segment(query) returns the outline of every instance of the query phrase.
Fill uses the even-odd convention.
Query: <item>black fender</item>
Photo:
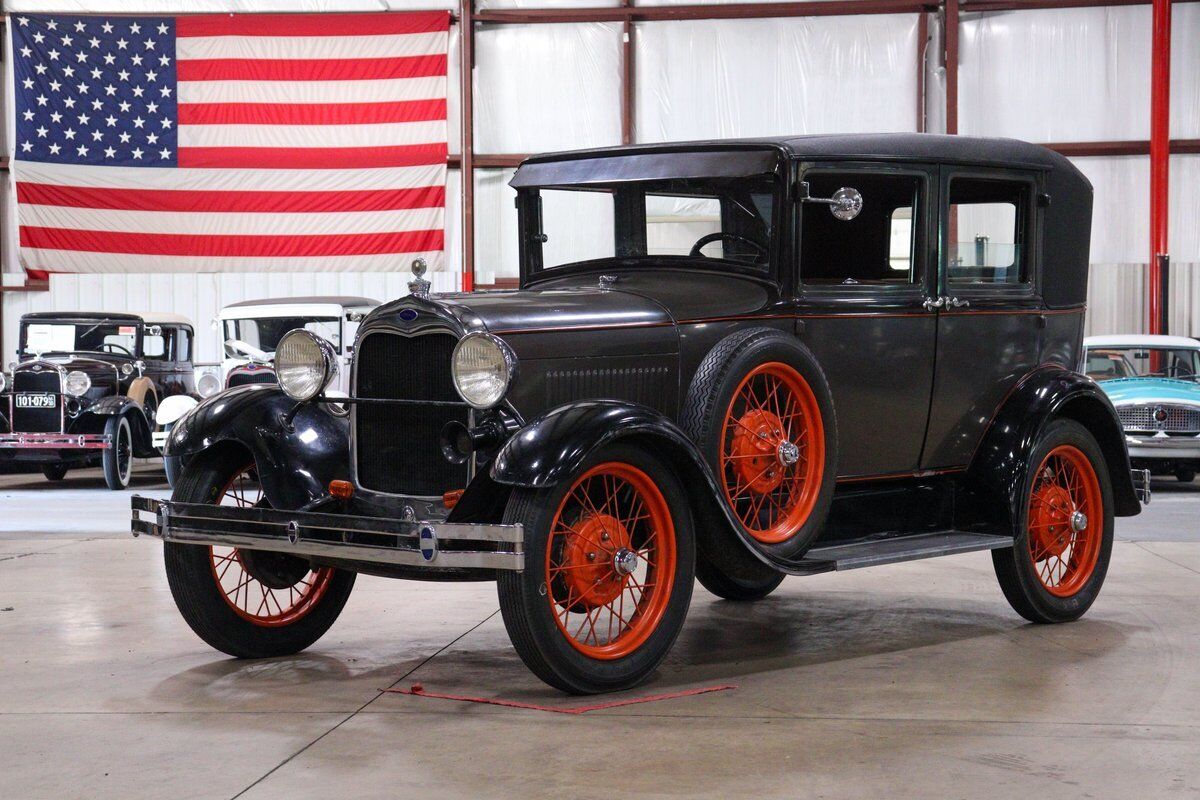
[[[1002,519],[1011,528],[1014,514],[1019,506],[1030,454],[1046,424],[1054,417],[1065,417],[1080,423],[1095,436],[1105,457],[1114,496],[1114,511],[1117,516],[1132,516],[1140,513],[1141,506],[1134,489],[1124,431],[1111,401],[1095,381],[1084,375],[1053,365],[1034,370],[1017,384],[994,417],[968,469],[968,484],[990,511],[988,519]]]
[[[698,544],[703,554],[721,554],[722,562],[728,562],[731,551],[750,560],[765,563],[778,570],[795,573],[794,566],[774,559],[753,547],[720,498],[720,490],[699,448],[674,422],[657,410],[638,404],[606,400],[591,400],[560,406],[536,418],[510,438],[500,449],[492,462],[488,476],[494,484],[515,488],[540,489],[552,487],[575,473],[583,462],[598,448],[618,440],[641,443],[675,469],[687,493],[694,520]],[[730,540],[738,542],[741,548],[720,546]]]
[[[124,395],[110,395],[99,399],[85,409],[85,413],[100,417],[127,416],[130,422],[135,456],[143,458],[158,456],[152,445],[152,436],[153,424],[147,417],[142,405]]]
[[[329,482],[335,479],[350,480],[348,418],[335,416],[317,403],[298,404],[274,384],[252,384],[224,391],[210,397],[174,424],[167,439],[164,455],[180,458],[183,468],[192,457],[210,448],[224,444],[239,444],[253,457],[265,495],[274,508],[296,510],[326,495]]]

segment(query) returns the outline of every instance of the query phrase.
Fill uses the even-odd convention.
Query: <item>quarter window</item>
[[[1028,194],[1028,185],[1019,182],[979,179],[954,178],[950,184],[948,227],[947,278],[953,284],[986,284],[1015,285],[1028,282],[1025,265],[1025,212]]]

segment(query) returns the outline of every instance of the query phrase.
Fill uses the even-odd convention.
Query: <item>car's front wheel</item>
[[[46,479],[55,482],[64,480],[69,468],[64,464],[56,463],[54,464],[46,464],[41,467],[41,471]]]
[[[317,641],[337,620],[354,584],[355,573],[328,567],[313,568],[307,560],[289,554],[166,542],[163,549],[169,587],[182,616],[197,635],[214,648],[238,658],[257,658],[295,654]],[[189,461],[172,496],[176,502],[253,507],[268,506],[249,456],[234,449],[208,451]]]
[[[621,690],[639,683],[659,665],[678,635],[687,612],[694,578],[695,546],[691,519],[684,490],[671,468],[643,448],[621,443],[605,447],[559,485],[541,490],[515,490],[507,506],[505,521],[524,525],[525,570],[503,573],[498,580],[499,603],[507,631],[521,659],[541,680],[564,691],[581,694]]]
[[[109,439],[109,447],[103,451],[102,464],[105,481],[108,488],[115,491],[127,488],[130,482],[133,454],[131,429],[128,418],[124,415],[110,416],[105,425],[105,432]]]

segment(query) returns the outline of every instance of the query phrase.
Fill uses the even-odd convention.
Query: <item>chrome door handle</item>
[[[946,307],[961,308],[967,307],[970,305],[968,300],[961,300],[955,297],[947,297],[945,300]]]
[[[923,308],[927,311],[932,311],[944,307],[946,303],[945,298],[941,297],[936,298],[926,297],[923,302]]]

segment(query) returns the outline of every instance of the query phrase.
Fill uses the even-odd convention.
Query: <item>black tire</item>
[[[680,418],[681,427],[700,447],[720,486],[723,480],[721,453],[725,418],[740,382],[755,368],[770,362],[781,362],[796,371],[812,391],[819,409],[824,436],[823,449],[823,469],[814,505],[800,527],[783,542],[767,543],[759,541],[742,525],[743,538],[774,562],[790,563],[800,559],[819,534],[833,499],[837,469],[837,421],[827,380],[815,357],[795,338],[775,330],[763,328],[736,333],[719,342],[707,355],[693,377]]]
[[[259,658],[292,655],[312,645],[331,627],[340,614],[352,590],[356,576],[355,572],[333,569],[325,580],[323,593],[304,614],[293,621],[268,627],[248,620],[234,611],[216,577],[212,547],[166,542],[164,546],[165,567],[171,593],[182,616],[195,633],[213,648],[237,658]],[[249,458],[244,452],[231,448],[217,448],[190,459],[171,497],[177,502],[216,503],[233,476],[245,469]],[[301,560],[294,556],[256,553],[257,558],[267,554],[273,558]],[[288,568],[298,566],[288,562]]]
[[[498,578],[498,594],[503,620],[517,653],[533,673],[552,687],[577,695],[628,689],[645,679],[663,660],[681,630],[690,602],[695,570],[695,538],[686,494],[673,470],[643,448],[617,442],[590,456],[573,475],[547,490],[514,490],[505,511],[505,522],[524,524],[526,568],[521,572],[503,571]],[[674,534],[674,567],[667,596],[647,601],[645,592],[636,602],[631,589],[621,588],[621,602],[627,589],[637,615],[645,619],[657,614],[657,622],[639,630],[631,628],[623,632],[618,622],[617,634],[603,645],[615,648],[635,646],[628,653],[596,656],[584,652],[557,619],[559,607],[572,627],[581,612],[564,610],[584,603],[582,598],[573,602],[567,590],[567,605],[553,605],[562,594],[563,573],[551,577],[548,554],[562,556],[569,536],[556,537],[551,545],[551,531],[562,505],[565,511],[572,505],[566,501],[577,483],[586,488],[584,481],[594,467],[614,463],[631,467],[647,477],[661,494]],[[634,535],[648,539],[647,528],[635,523],[629,538],[633,549],[641,549],[633,540]],[[586,513],[573,519],[571,533],[586,527]],[[647,569],[640,577],[649,585],[649,560],[638,565]],[[593,630],[603,624],[597,609]],[[586,609],[586,621],[591,619],[593,606]],[[614,568],[607,573],[624,581]],[[597,648],[601,646],[599,633],[595,633]],[[624,635],[630,635],[623,646],[619,642]],[[599,563],[607,565],[606,552]],[[660,551],[650,551],[657,560]]]
[[[1114,531],[1113,490],[1104,456],[1094,436],[1084,426],[1072,420],[1059,418],[1048,422],[1031,452],[1018,506],[1013,512],[1016,530],[1013,548],[992,550],[994,568],[1003,593],[1015,611],[1030,622],[1047,624],[1071,621],[1082,616],[1096,599],[1104,581],[1110,560]],[[1101,525],[1094,565],[1081,585],[1067,597],[1052,593],[1039,577],[1030,543],[1031,531],[1029,522],[1031,495],[1050,453],[1065,445],[1082,453],[1094,472],[1102,510],[1100,522],[1090,518],[1085,525]]]
[[[1188,469],[1179,469],[1175,472],[1175,476],[1178,481],[1185,483],[1191,483],[1195,480],[1196,472],[1194,469]]]
[[[105,431],[112,445],[103,451],[102,464],[105,481],[108,488],[115,491],[123,490],[128,487],[132,471],[133,445],[131,429],[128,417],[122,415],[110,416],[105,425]]]
[[[163,454],[163,460],[164,470],[168,484],[173,489],[178,485],[182,469],[182,462],[179,456],[170,456]],[[174,424],[166,425],[163,432],[168,436]]]
[[[50,481],[58,482],[64,479],[68,472],[68,467],[64,464],[48,464],[42,465],[41,470],[45,478]]]
[[[735,575],[714,563],[702,554],[698,554],[696,565],[696,576],[701,585],[711,593],[725,600],[746,602],[760,600],[771,594],[783,581],[785,574],[777,571],[764,564],[757,565],[749,571],[743,570],[741,574]]]

